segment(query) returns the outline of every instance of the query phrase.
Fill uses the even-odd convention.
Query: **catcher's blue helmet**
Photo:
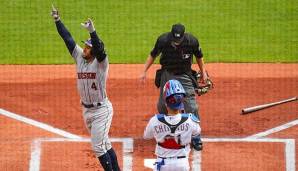
[[[174,109],[182,109],[183,107],[183,103],[182,103],[186,94],[185,95],[185,91],[181,83],[177,80],[171,80],[167,81],[163,88],[163,96],[166,103],[169,108]]]

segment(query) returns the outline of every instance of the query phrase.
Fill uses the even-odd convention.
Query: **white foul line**
[[[10,118],[12,118],[19,121],[26,123],[45,130],[49,132],[51,132],[62,136],[68,138],[74,139],[83,138],[79,136],[65,131],[46,124],[44,123],[39,122],[34,120],[17,114],[1,109],[0,110],[0,114],[1,114]]]
[[[271,129],[267,130],[263,132],[258,133],[247,137],[248,138],[261,138],[269,135],[280,131],[294,126],[297,125],[298,125],[298,119],[287,123]]]
[[[42,150],[41,145],[42,142],[90,142],[90,139],[88,138],[75,139],[61,138],[44,138],[40,139],[36,139],[32,142],[31,149],[31,157],[30,162],[29,171],[40,171],[40,167],[41,153]],[[111,142],[122,142],[123,146],[123,171],[131,171],[132,169],[132,164],[133,160],[132,156],[133,148],[133,139],[131,138],[110,138]]]

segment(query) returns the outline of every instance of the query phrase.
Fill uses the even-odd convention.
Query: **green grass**
[[[294,0],[212,0],[205,1],[201,0],[153,0],[149,1],[143,0],[111,0],[107,1],[99,0],[58,0],[54,1],[26,0],[2,0],[0,19],[1,23],[0,30],[2,52],[0,56],[0,64],[57,64],[74,63],[57,31],[50,15],[51,6],[52,2],[58,7],[62,20],[78,43],[88,37],[88,33],[79,24],[89,17],[93,19],[97,31],[105,43],[111,63],[144,63],[155,42],[156,38],[162,33],[170,30],[172,24],[179,22],[185,24],[186,30],[198,37],[204,53],[205,62],[298,62],[298,9],[297,11],[298,1]]]

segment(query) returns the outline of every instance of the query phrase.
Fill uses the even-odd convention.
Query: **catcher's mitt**
[[[196,136],[191,138],[191,147],[195,149],[197,151],[201,151],[203,148],[203,143],[202,143],[200,135]]]
[[[200,96],[207,93],[210,90],[214,88],[214,85],[208,74],[208,73],[206,70],[207,78],[206,82],[207,83],[203,84],[200,82],[202,75],[202,73],[201,72],[197,72],[198,88],[195,89],[196,93]]]

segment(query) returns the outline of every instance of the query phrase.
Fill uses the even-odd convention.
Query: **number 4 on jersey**
[[[91,86],[92,89],[97,90],[97,87],[95,83],[93,82]]]

